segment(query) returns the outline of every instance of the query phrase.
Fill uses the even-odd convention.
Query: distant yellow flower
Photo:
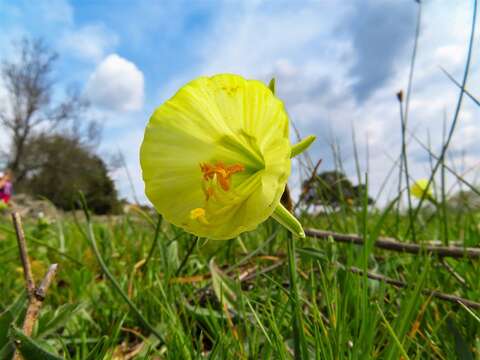
[[[32,273],[34,278],[40,279],[44,276],[47,269],[47,267],[45,263],[39,260],[35,259],[30,259],[30,264]],[[23,273],[23,268],[19,266],[15,269],[17,273]]]
[[[411,186],[410,191],[413,196],[419,199],[423,197],[426,199],[433,199],[433,192],[431,188],[431,186],[429,186],[429,180],[427,179],[419,179]]]
[[[146,194],[157,210],[170,222],[198,236],[214,239],[230,239],[245,231],[253,230],[259,224],[272,216],[297,235],[304,236],[301,226],[295,218],[281,206],[280,200],[290,173],[290,157],[302,151],[314,141],[313,136],[292,147],[289,140],[288,118],[283,104],[263,83],[238,76],[225,74],[211,77],[200,77],[183,86],[172,98],[156,109],[147,126],[140,153],[140,157]]]

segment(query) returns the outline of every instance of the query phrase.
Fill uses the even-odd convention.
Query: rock
[[[10,209],[17,212],[24,218],[28,218],[32,219],[37,218],[42,218],[51,219],[56,217],[61,210],[59,210],[49,201],[45,199],[36,199],[30,195],[24,194],[18,194],[13,196],[10,202]]]

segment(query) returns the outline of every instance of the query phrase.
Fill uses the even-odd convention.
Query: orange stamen
[[[216,176],[216,179],[224,191],[228,191],[230,188],[230,180],[232,175],[245,170],[244,166],[240,164],[235,164],[228,166],[219,161],[214,165],[206,163],[200,164],[200,167],[203,174],[203,179],[206,181],[214,179]],[[213,188],[208,188],[206,191],[207,201],[213,194]]]

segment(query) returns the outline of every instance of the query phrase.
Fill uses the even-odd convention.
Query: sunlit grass
[[[35,336],[69,358],[83,359],[97,344],[98,358],[111,358],[120,352],[139,351],[137,358],[198,358],[202,353],[213,358],[290,358],[293,351],[293,326],[285,246],[288,234],[273,221],[269,221],[256,231],[227,242],[199,241],[179,274],[175,274],[195,238],[163,222],[157,246],[149,262],[145,266],[156,228],[136,213],[114,218],[94,218],[92,227],[102,258],[123,291],[166,341],[163,345],[131,310],[101,270],[87,236],[87,224],[85,218],[77,224],[67,217],[61,220],[67,255],[75,262],[53,250],[59,246],[59,228],[53,224],[45,228],[27,221],[26,231],[36,278],[40,278],[49,263],[58,262],[60,267],[56,285],[51,288],[42,311]],[[454,358],[461,353],[469,353],[474,358],[479,355],[479,332],[478,311],[420,294],[423,288],[434,289],[475,300],[480,298],[478,283],[479,262],[465,259],[445,260],[466,283],[460,283],[436,258],[386,252],[349,245],[307,238],[296,242],[298,261],[298,285],[304,337],[308,351],[319,358],[396,358],[405,353],[418,358]],[[333,230],[332,224],[341,223],[343,232],[356,232],[363,226],[372,234],[379,221],[383,222],[382,235],[395,236],[397,217],[393,212],[382,217],[381,211],[372,211],[365,222],[357,210],[350,208],[345,212],[302,218],[307,226]],[[2,239],[0,243],[2,307],[6,307],[22,290],[24,286],[11,225],[5,220],[1,226]],[[451,239],[459,239],[468,232],[469,246],[479,246],[480,236],[474,211],[461,214],[451,213],[449,232]],[[412,288],[400,289],[345,271],[348,266],[366,267],[373,271],[411,284]],[[418,220],[426,223],[417,229],[418,240],[431,239],[442,233],[438,219],[425,211]],[[228,283],[231,293],[222,295],[212,284],[212,276]],[[400,233],[408,227],[409,219],[403,215],[400,219]],[[221,273],[211,272],[211,260]]]
[[[303,227],[361,235],[365,245],[340,244],[332,239],[292,239],[287,231],[271,219],[254,230],[229,241],[211,241],[193,236],[159,218],[157,214],[139,209],[119,216],[90,218],[87,208],[84,215],[65,214],[48,223],[24,218],[34,277],[40,279],[50,264],[56,262],[60,270],[41,311],[33,337],[39,347],[68,359],[233,359],[289,359],[293,357],[323,359],[480,359],[480,309],[467,306],[454,299],[480,300],[479,259],[438,257],[426,253],[410,254],[381,250],[374,246],[378,237],[390,237],[404,243],[450,245],[462,247],[480,247],[480,211],[474,207],[453,205],[444,177],[447,171],[476,195],[480,194],[475,184],[469,182],[446,162],[446,154],[457,123],[464,93],[476,101],[474,95],[462,91],[468,76],[475,23],[474,18],[463,82],[455,82],[460,89],[455,114],[438,155],[414,136],[430,156],[432,170],[430,179],[421,182],[423,190],[412,193],[421,199],[410,197],[410,187],[416,180],[408,170],[407,146],[412,136],[407,129],[408,104],[417,48],[413,51],[406,104],[399,95],[402,149],[385,182],[398,170],[398,193],[383,206],[369,206],[369,195],[378,200],[384,187],[374,196],[367,193],[355,204],[345,198],[316,215],[304,204],[296,209]],[[7,216],[0,219],[0,310],[21,308],[25,286],[13,228]],[[368,186],[368,174],[361,173],[354,139],[354,152],[358,181]],[[336,170],[343,171],[339,149],[336,144],[332,146]],[[0,316],[0,341],[4,341],[8,323]],[[439,299],[438,292],[454,296],[449,301]],[[369,278],[373,274],[389,279],[389,283]],[[312,168],[305,165],[301,170],[311,175]],[[304,164],[313,164],[312,159],[306,158]]]

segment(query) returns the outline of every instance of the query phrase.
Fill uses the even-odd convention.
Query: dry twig
[[[443,293],[435,290],[423,289],[422,293],[436,298],[442,300],[464,305],[467,307],[474,309],[480,309],[480,303],[450,294]],[[402,281],[390,278],[383,275],[377,274],[370,272],[366,272],[366,276],[370,279],[384,282],[393,286],[401,288],[407,288],[412,286]],[[365,274],[363,270],[356,267],[346,267],[345,269],[355,274],[361,275]]]
[[[380,237],[375,242],[373,246],[386,250],[416,254],[426,253],[436,255],[440,257],[464,258],[476,259],[480,258],[480,248],[443,246],[431,245],[425,245],[400,242],[392,238]],[[314,229],[305,229],[306,236],[326,240],[330,238],[337,242],[339,242],[360,245],[364,245],[364,239],[358,235],[348,234],[342,234],[333,232]]]
[[[461,275],[457,273],[453,267],[449,265],[447,261],[443,258],[442,257],[441,262],[442,266],[459,282],[464,286],[468,288],[469,286],[467,282]]]
[[[26,287],[29,297],[34,293],[35,286],[32,273],[31,266],[28,256],[28,251],[25,238],[20,215],[16,212],[12,213],[12,218],[17,238],[17,241],[25,279]]]
[[[17,241],[24,274],[27,292],[29,301],[22,329],[26,336],[30,336],[32,333],[34,325],[38,317],[39,312],[45,298],[47,292],[56,274],[58,268],[58,264],[51,264],[45,276],[38,287],[35,287],[30,261],[28,255],[28,250],[25,238],[20,215],[15,212],[12,215],[12,219],[15,229],[17,237]],[[16,349],[13,360],[20,360],[21,356],[18,350]]]
[[[31,336],[34,325],[38,317],[39,311],[42,305],[45,298],[46,292],[51,284],[54,278],[57,271],[58,265],[56,264],[51,264],[44,278],[41,283],[34,291],[33,296],[29,296],[29,302],[23,325],[23,332],[26,334],[24,335]]]
[[[316,178],[318,169],[322,162],[322,159],[319,159],[313,169],[310,178],[306,181],[304,183],[302,187],[302,191],[299,198],[294,207],[293,210],[294,211],[296,210],[310,190],[311,187]]]

